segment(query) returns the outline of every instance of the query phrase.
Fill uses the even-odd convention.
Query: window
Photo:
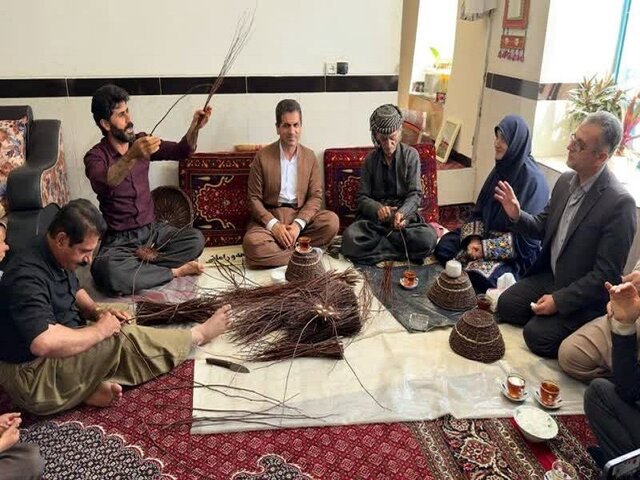
[[[624,88],[630,88],[635,89],[640,88],[640,0],[625,0],[621,24],[620,34],[614,68],[614,74],[619,85]]]
[[[636,94],[640,91],[640,0],[625,0],[622,13],[621,25],[614,67],[614,75],[617,82],[620,87],[628,90],[628,94],[632,96]],[[640,139],[636,139],[633,143],[633,149],[640,152]],[[636,135],[640,134],[640,125],[632,133]]]

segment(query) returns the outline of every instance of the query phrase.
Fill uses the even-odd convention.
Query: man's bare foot
[[[204,264],[196,260],[188,262],[181,266],[176,268],[171,269],[174,278],[182,277],[192,275],[201,275],[204,271]]]
[[[192,336],[193,345],[202,345],[207,343],[224,332],[229,326],[231,311],[231,306],[227,304],[216,310],[212,316],[203,323],[191,328]]]
[[[122,397],[122,387],[117,383],[105,381],[101,383],[99,387],[85,400],[85,403],[92,406],[101,407],[107,407],[116,402]]]

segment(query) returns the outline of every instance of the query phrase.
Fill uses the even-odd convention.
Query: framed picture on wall
[[[529,8],[529,0],[505,0],[505,4],[503,20],[503,29],[526,29],[528,20]]]
[[[451,118],[447,118],[443,123],[435,143],[436,155],[437,160],[443,163],[447,162],[456,138],[461,127],[461,122]]]

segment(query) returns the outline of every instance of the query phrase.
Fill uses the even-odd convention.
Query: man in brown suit
[[[268,268],[287,265],[297,239],[301,233],[310,238],[313,246],[323,247],[329,244],[338,231],[339,220],[335,213],[320,209],[323,191],[319,169],[314,152],[298,143],[302,128],[302,116],[300,104],[296,100],[286,99],[279,102],[276,108],[276,129],[280,139],[259,151],[252,164],[249,177],[248,196],[252,217],[243,240],[243,246],[248,266],[252,268]]]

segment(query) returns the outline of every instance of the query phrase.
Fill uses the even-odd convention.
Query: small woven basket
[[[449,276],[443,271],[432,285],[427,294],[428,298],[437,306],[447,310],[458,311],[468,310],[474,307],[477,303],[474,289],[466,272],[462,272],[460,276],[456,278]]]
[[[193,215],[194,217],[193,207],[190,199],[180,188],[172,186],[160,186],[151,191],[151,195],[154,203],[154,208],[155,216],[158,221],[164,221],[177,228],[181,228],[193,225]]]
[[[290,281],[297,280],[309,280],[321,274],[325,273],[325,269],[321,261],[323,253],[319,248],[310,248],[308,252],[301,251],[300,247],[296,247],[291,257],[286,270],[285,275],[286,280]]]
[[[463,314],[452,330],[449,339],[449,345],[454,352],[466,358],[485,363],[491,363],[502,358],[505,352],[505,346],[504,341],[498,326],[493,317],[489,312],[479,309],[473,309]]]

